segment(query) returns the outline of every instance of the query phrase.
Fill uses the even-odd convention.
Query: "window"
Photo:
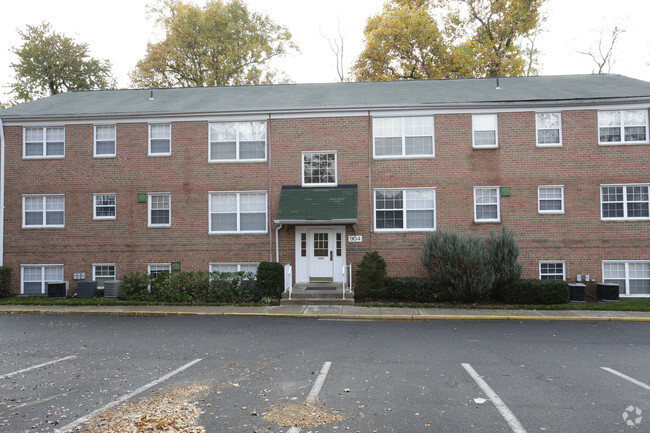
[[[24,137],[23,158],[60,158],[64,157],[65,151],[65,127],[40,127],[38,128],[24,128]]]
[[[499,187],[474,187],[474,204],[475,222],[500,222],[500,192]]]
[[[23,228],[64,227],[65,199],[63,195],[27,195],[23,197]]]
[[[64,277],[63,265],[21,265],[21,294],[28,295],[43,295],[47,293],[47,282],[62,282]]]
[[[108,194],[93,194],[94,204],[94,211],[93,218],[97,220],[108,220],[116,218],[116,194],[112,193]]]
[[[156,263],[148,265],[148,273],[152,279],[154,279],[161,275],[166,273],[171,275],[171,263]]]
[[[374,149],[374,157],[401,157],[434,156],[434,120],[432,116],[426,117],[377,118],[373,118]]]
[[[539,270],[540,280],[566,280],[565,267],[565,261],[539,261]]]
[[[538,147],[557,147],[562,146],[561,125],[561,113],[536,113],[537,144]]]
[[[210,233],[265,233],[267,230],[267,192],[215,192],[209,194],[210,218]]]
[[[221,122],[209,124],[209,162],[228,161],[253,161],[258,160],[263,162],[266,158],[266,122]]]
[[[538,186],[538,212],[541,214],[564,214],[564,188],[561,184],[556,186]]]
[[[625,296],[650,296],[650,261],[603,261],[603,281],[607,283],[619,285],[619,294]]]
[[[97,281],[97,285],[98,289],[103,289],[105,281],[112,281],[116,279],[115,264],[92,264],[93,274],[93,280]]]
[[[214,272],[223,273],[238,273],[236,272],[252,273],[256,277],[257,270],[259,263],[210,263],[210,273]]]
[[[148,227],[167,227],[171,226],[171,194],[167,193],[150,193],[148,196]]]
[[[116,157],[116,129],[115,125],[105,126],[96,125],[95,128],[94,157]]]
[[[435,189],[430,188],[428,189],[385,189],[375,191],[375,227],[376,231],[389,230],[416,231],[435,230]]]
[[[336,152],[303,152],[303,186],[336,186],[337,182],[337,156]]]
[[[473,140],[473,148],[498,148],[497,120],[497,114],[477,114],[472,116]]]
[[[604,144],[639,143],[643,143],[648,142],[648,114],[647,110],[623,110],[619,111],[598,111],[599,138],[599,143]]]
[[[648,185],[609,185],[601,186],[601,220],[646,220],[650,219]]]
[[[171,155],[171,124],[149,124],[149,156],[166,156]]]

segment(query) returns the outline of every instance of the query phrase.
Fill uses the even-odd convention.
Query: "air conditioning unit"
[[[117,280],[109,281],[104,281],[104,297],[110,299],[117,299],[121,297],[122,288],[121,287],[121,280]]]
[[[77,297],[82,298],[91,298],[95,296],[97,289],[97,281],[91,280],[93,281],[87,281],[81,280],[77,282]]]
[[[66,297],[68,292],[69,286],[69,281],[55,281],[53,282],[47,282],[47,296],[52,298],[61,297]]]

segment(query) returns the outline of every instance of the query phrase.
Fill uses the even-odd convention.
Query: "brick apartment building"
[[[524,277],[619,282],[622,296],[650,296],[649,131],[650,83],[616,75],[582,75],[481,79],[100,91],[61,94],[0,111],[3,151],[3,262],[14,269],[14,289],[21,294],[44,293],[46,281],[74,279],[76,273],[101,282],[132,272],[253,270],[261,260],[292,264],[296,283],[318,280],[341,282],[343,264],[357,265],[366,251],[378,251],[386,260],[390,276],[425,276],[419,257],[425,236],[438,228],[486,235],[504,225],[513,230],[519,243]]]

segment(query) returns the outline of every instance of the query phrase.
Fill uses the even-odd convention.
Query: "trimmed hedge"
[[[569,302],[570,296],[570,290],[567,281],[554,280],[520,279],[505,286],[500,291],[500,295],[504,302],[511,304],[560,304]]]
[[[438,282],[427,278],[420,278],[409,277],[405,278],[386,278],[386,296],[389,300],[411,302],[429,303],[438,302],[444,302],[452,300],[448,289]]]
[[[284,267],[281,263],[275,262],[262,262],[258,265],[257,274],[257,281],[256,283],[260,298],[265,297],[280,298],[284,289]]]
[[[13,296],[13,293],[11,289],[11,275],[12,269],[7,266],[0,266],[0,298]]]
[[[380,299],[386,297],[386,263],[384,259],[376,252],[367,252],[358,266],[355,274],[356,276],[355,299],[367,299],[365,298]]]

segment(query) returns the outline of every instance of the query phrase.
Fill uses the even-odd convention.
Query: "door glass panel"
[[[328,233],[314,233],[313,246],[313,252],[314,257],[325,257],[329,255]]]
[[[340,257],[342,254],[342,237],[341,233],[336,233],[336,253],[337,257]]]

